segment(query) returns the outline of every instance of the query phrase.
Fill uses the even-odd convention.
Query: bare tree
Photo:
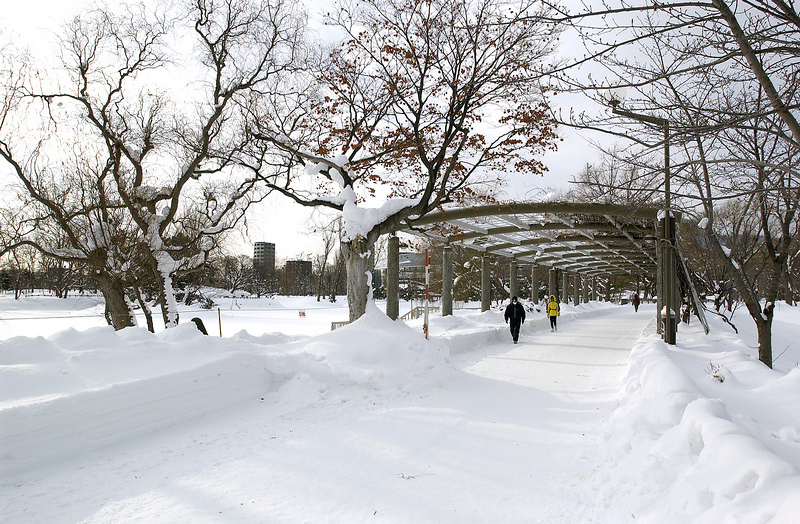
[[[329,260],[341,235],[342,222],[340,216],[332,220],[319,220],[311,225],[310,233],[322,234],[322,250],[313,257],[313,261],[316,284],[316,288],[317,302],[321,301],[322,296],[325,295],[325,287],[326,277],[329,273],[331,269],[329,264]]]
[[[339,248],[334,255],[334,259],[328,280],[328,294],[330,302],[336,302],[337,295],[344,294],[347,292],[346,287],[346,263],[343,251]]]
[[[252,284],[254,271],[251,259],[245,255],[241,255],[237,256],[227,255],[216,261],[218,280],[219,285],[231,293],[234,293],[238,290],[247,288]]]
[[[632,158],[624,155],[618,148],[614,147],[609,150],[598,165],[588,165],[572,179],[574,188],[569,191],[565,198],[584,202],[600,202],[635,206],[652,205],[660,200],[656,189],[659,185],[663,175],[659,170],[655,170],[646,162],[634,162]]]
[[[174,19],[160,10],[148,11],[143,4],[125,5],[119,14],[99,9],[77,17],[65,27],[61,54],[68,77],[30,84],[22,95],[40,106],[41,131],[49,135],[28,153],[25,161],[17,162],[8,137],[3,150],[28,190],[62,230],[78,227],[61,207],[60,197],[28,182],[37,176],[42,178],[65,151],[81,145],[82,159],[91,158],[92,170],[85,170],[78,187],[93,185],[94,196],[85,203],[85,210],[70,212],[94,216],[74,237],[102,230],[106,239],[124,222],[130,244],[113,247],[137,258],[138,268],[145,268],[160,290],[163,318],[168,327],[178,323],[174,278],[202,267],[220,236],[243,220],[249,204],[264,197],[252,172],[238,168],[233,160],[249,140],[239,102],[274,88],[279,76],[299,65],[303,18],[289,3],[276,1],[226,0],[186,0]],[[195,47],[181,55],[186,39],[194,37]],[[50,161],[45,173],[31,174],[31,168],[44,167],[44,158]],[[169,46],[172,37],[183,39],[181,46]],[[64,189],[60,173],[51,180]],[[188,79],[188,83],[174,84],[179,77]],[[44,145],[51,146],[50,156],[45,156]],[[124,277],[116,272],[112,277],[118,280]]]
[[[651,114],[669,122],[672,183],[671,193],[685,212],[697,217],[706,234],[707,246],[734,284],[758,330],[760,361],[772,366],[771,335],[772,309],[781,280],[788,270],[787,261],[793,251],[798,200],[798,172],[795,162],[800,149],[797,121],[799,80],[786,65],[797,63],[796,36],[800,28],[794,6],[769,1],[743,2],[734,13],[724,0],[713,0],[709,3],[625,4],[567,15],[563,19],[580,20],[591,57],[606,67],[607,75],[582,86],[594,91],[598,100],[608,100],[609,89],[623,83],[632,89],[635,97],[625,102],[628,110]],[[649,146],[664,146],[662,129],[639,128],[636,134],[626,134],[638,145],[629,150],[628,160],[635,164],[646,158]],[[738,200],[742,214],[726,224],[719,212],[729,200]],[[737,228],[753,217],[758,217],[755,235]],[[642,55],[633,60],[624,48],[633,44]],[[655,171],[664,167],[648,162]],[[599,123],[583,120],[579,125]],[[614,32],[615,40],[607,39]]]
[[[7,161],[22,184],[23,205],[17,209],[10,221],[15,227],[12,235],[6,237],[2,251],[15,251],[30,247],[53,259],[86,267],[90,278],[99,286],[105,298],[109,321],[117,329],[134,325],[134,318],[125,297],[125,275],[135,248],[135,235],[131,235],[123,216],[115,206],[114,201],[107,198],[107,180],[100,174],[101,170],[76,156],[71,159],[51,160],[44,152],[51,141],[43,137],[28,154],[29,161],[23,165],[16,160],[15,153],[4,136],[0,140],[0,155]]]

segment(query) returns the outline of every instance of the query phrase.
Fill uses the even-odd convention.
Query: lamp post
[[[669,121],[663,118],[626,111],[619,108],[620,101],[612,97],[610,104],[614,114],[635,120],[655,125],[663,129],[664,135],[664,214],[663,221],[658,225],[662,265],[663,271],[662,277],[663,303],[665,307],[663,336],[665,342],[672,345],[676,344],[676,336],[677,324],[676,320],[677,312],[673,310],[675,295],[674,291],[676,270],[675,259],[673,250],[675,245],[675,220],[671,212],[670,169],[670,155],[669,148],[670,130]]]

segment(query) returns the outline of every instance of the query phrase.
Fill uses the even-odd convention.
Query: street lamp
[[[663,129],[664,135],[664,217],[662,222],[659,226],[659,239],[662,256],[663,304],[665,304],[664,325],[664,341],[669,344],[676,345],[677,312],[673,310],[674,292],[676,269],[674,253],[675,239],[675,220],[671,212],[670,169],[670,154],[669,150],[670,128],[668,119],[626,111],[619,108],[620,101],[612,92],[612,97],[609,102],[614,114],[635,120],[655,125]]]

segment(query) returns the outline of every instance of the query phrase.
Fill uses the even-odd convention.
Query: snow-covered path
[[[631,348],[653,317],[649,315],[625,309],[614,314],[560,323],[559,332],[551,333],[548,328],[523,335],[519,344],[504,348],[494,345],[479,353],[457,357],[460,367],[473,378],[465,378],[461,388],[454,389],[449,400],[452,404],[461,403],[472,424],[478,420],[501,425],[496,438],[517,439],[519,452],[509,456],[493,453],[492,438],[474,451],[484,454],[488,469],[496,471],[498,477],[493,494],[489,492],[464,494],[464,506],[474,508],[474,521],[491,522],[590,522],[596,519],[601,523],[604,501],[596,499],[597,493],[590,479],[597,464],[597,441],[600,424],[613,410]],[[491,486],[492,474],[487,476],[487,486]],[[511,486],[514,490],[503,494]]]
[[[255,400],[223,414],[216,414],[142,438],[108,447],[17,476],[11,485],[3,483],[0,517],[3,522],[585,522],[602,521],[603,500],[599,500],[592,477],[596,466],[599,423],[612,412],[630,348],[653,317],[624,308],[607,315],[562,322],[559,333],[536,329],[541,323],[528,322],[517,346],[511,340],[451,356],[455,369],[436,384],[404,395],[392,390],[369,395],[338,390],[324,401],[305,404],[312,381],[282,388],[275,399]]]

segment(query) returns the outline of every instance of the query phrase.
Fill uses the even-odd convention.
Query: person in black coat
[[[504,315],[505,321],[509,324],[512,337],[514,344],[518,342],[520,328],[525,319],[526,314],[523,306],[518,301],[516,296],[513,296],[510,303],[507,307]]]

